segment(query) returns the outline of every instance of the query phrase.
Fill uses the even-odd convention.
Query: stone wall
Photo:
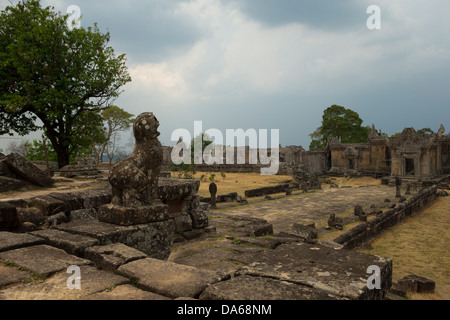
[[[281,184],[281,185],[265,187],[260,188],[256,189],[248,190],[245,191],[245,197],[258,197],[277,193],[281,193],[285,192],[289,190],[290,186],[289,184]]]
[[[446,137],[445,139],[442,139],[441,148],[442,165],[442,169],[444,174],[450,174],[450,137]]]
[[[330,168],[329,167],[327,156],[327,152],[317,151],[308,151],[304,153],[303,159],[303,163],[310,173],[318,175],[326,173]]]
[[[345,249],[353,249],[365,242],[379,235],[388,228],[397,224],[406,218],[419,212],[432,203],[437,197],[437,186],[435,185],[417,194],[404,202],[398,204],[395,208],[387,210],[372,220],[368,221],[357,226],[336,238],[334,242],[343,245]]]

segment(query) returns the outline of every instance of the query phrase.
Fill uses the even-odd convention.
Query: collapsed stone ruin
[[[324,174],[340,176],[372,176],[378,178],[384,178],[393,185],[396,176],[400,176],[405,182],[415,185],[428,187],[436,183],[444,176],[450,174],[450,133],[445,134],[445,128],[441,125],[437,133],[429,134],[418,133],[414,128],[406,128],[398,135],[390,138],[376,130],[374,126],[368,131],[368,143],[342,143],[339,137],[330,138],[324,151],[306,151],[302,146],[293,146],[279,147],[279,169],[278,174],[295,176],[295,172],[300,169],[312,175],[320,175]],[[249,164],[250,155],[256,150],[247,147],[235,147],[235,155],[241,148],[245,155],[245,164],[226,164],[225,158],[222,165],[217,164],[211,165],[196,165],[197,170],[213,172],[259,172],[264,165],[259,162],[253,165]],[[171,152],[173,148],[166,146],[164,150],[163,165],[168,169],[171,165]]]

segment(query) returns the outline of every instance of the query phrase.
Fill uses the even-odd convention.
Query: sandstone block
[[[131,262],[120,267],[118,271],[128,277],[132,277],[138,281],[138,286],[146,290],[165,296],[173,298],[182,297],[190,297],[194,298],[198,297],[207,286],[222,280],[229,278],[229,275],[212,271],[199,269],[194,267],[182,265],[170,262],[148,258]]]
[[[18,233],[4,232],[0,232],[0,252],[31,246],[42,244],[44,243],[44,240],[38,237],[28,234]]]
[[[34,272],[39,275],[46,275],[48,276],[60,271],[65,270],[70,266],[73,265],[79,266],[91,264],[91,262],[68,254],[63,250],[45,245],[37,245],[35,246],[27,247],[8,251],[0,253],[0,262],[12,261],[17,266],[25,269],[31,272]]]
[[[86,249],[85,254],[85,258],[90,260],[94,262],[97,268],[107,271],[115,271],[119,267],[124,264],[140,259],[146,258],[148,256],[140,251],[120,243],[113,244],[102,246],[94,246]]]
[[[431,293],[434,292],[435,288],[435,282],[432,280],[422,277],[415,275],[409,275],[399,280],[398,281],[398,286],[402,289],[407,292],[427,293]]]
[[[285,281],[280,281],[270,278],[256,277],[244,275],[229,280],[216,283],[209,286],[204,290],[200,296],[200,300],[345,300],[345,298],[318,290],[307,286]]]
[[[49,187],[53,184],[53,180],[44,172],[31,162],[27,160],[23,157],[15,153],[12,153],[4,158],[3,162],[7,164],[9,169],[18,176],[23,178],[28,181],[36,185],[43,187]]]
[[[97,239],[81,235],[73,234],[66,232],[54,229],[48,229],[46,230],[41,230],[29,233],[45,240],[45,243],[54,247],[62,249],[67,253],[75,255],[79,257],[84,257],[85,252],[86,248],[93,246],[99,245],[99,240]]]
[[[167,205],[162,204],[158,204],[136,207],[126,207],[114,204],[108,204],[100,207],[98,213],[98,219],[103,222],[125,226],[143,224],[167,220],[169,218]]]

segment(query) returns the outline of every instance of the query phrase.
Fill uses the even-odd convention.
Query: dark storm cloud
[[[149,1],[131,0],[126,1],[122,0],[99,0],[95,1],[79,0],[64,0],[55,2],[49,1],[43,1],[43,5],[55,5],[55,9],[65,13],[69,5],[76,5],[80,7],[82,16],[82,27],[90,27],[96,22],[102,32],[110,31],[111,36],[111,44],[117,53],[125,53],[132,63],[159,62],[185,51],[203,37],[205,32],[198,28],[193,18],[182,13],[178,10],[180,4],[189,2],[185,0],[153,0]]]
[[[346,29],[352,27],[358,27],[365,26],[366,16],[366,10],[368,6],[367,1],[345,0],[248,0],[234,0],[233,3],[239,7],[241,11],[252,19],[268,26],[275,26],[293,23],[303,24],[317,29],[338,30]],[[224,3],[228,2],[223,0]]]

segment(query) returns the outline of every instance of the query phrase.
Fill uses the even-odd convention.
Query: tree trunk
[[[59,168],[61,168],[70,164],[70,157],[69,148],[66,143],[66,147],[64,141],[61,139],[58,140],[56,137],[56,133],[53,129],[48,126],[47,127],[47,135],[57,155]]]
[[[59,168],[61,168],[70,164],[70,155],[68,151],[68,150],[69,149],[59,145],[53,145],[55,151],[57,155],[58,160],[58,164]]]

